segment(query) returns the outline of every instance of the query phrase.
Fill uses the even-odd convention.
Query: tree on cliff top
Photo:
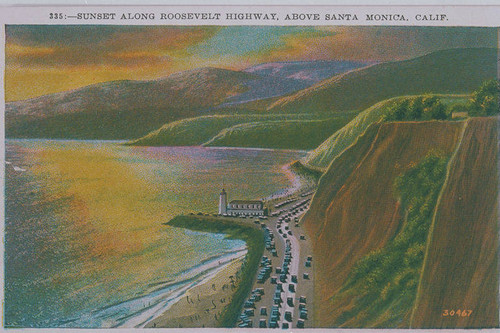
[[[495,79],[484,82],[473,94],[469,102],[469,112],[471,116],[489,116],[494,115],[499,113],[498,95],[499,93],[499,82]]]

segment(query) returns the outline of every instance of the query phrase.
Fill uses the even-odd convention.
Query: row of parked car
[[[274,236],[270,229],[266,226],[263,226],[264,232],[264,236],[265,246],[267,250],[271,252],[271,254],[275,257],[279,256],[278,255],[275,245]]]
[[[276,274],[280,274],[279,277],[280,282],[284,283],[287,279],[287,277],[289,274],[289,266],[292,258],[291,249],[291,244],[290,240],[286,239],[285,253],[282,267],[276,267]]]
[[[307,301],[305,296],[300,296],[298,301],[299,303],[299,318],[296,325],[297,328],[305,328],[305,322],[308,318],[308,314],[306,306],[306,301]],[[281,300],[278,304],[274,304],[272,307],[271,313],[269,321],[269,328],[279,328],[279,323],[281,316],[280,307],[281,309]],[[288,310],[283,314],[282,329],[288,329],[293,321],[293,316],[292,311]],[[274,299],[281,299],[282,289],[280,292],[278,284],[275,294]],[[287,303],[290,307],[294,307],[294,301],[293,297],[287,297]],[[266,324],[265,319],[261,319],[259,323],[259,328],[265,328]],[[261,310],[261,314],[263,314],[262,309]]]
[[[263,284],[269,277],[272,272],[272,263],[270,259],[266,256],[263,256],[261,260],[260,265],[261,268],[257,277],[257,282]]]
[[[284,286],[290,274],[289,268],[292,258],[291,250],[292,250],[290,239],[286,239],[284,259],[282,267],[276,267],[276,274],[279,274],[279,283],[276,279],[276,291],[273,300],[274,306],[278,309],[270,316],[269,328],[278,328],[281,314],[280,311],[282,304],[285,300],[281,299],[284,292]],[[289,328],[294,316],[291,311],[287,310],[283,315],[282,328]],[[293,293],[296,291],[296,285],[298,280],[296,275],[290,275],[290,282],[288,285],[288,290]],[[285,301],[289,307],[294,307],[294,299],[292,296],[288,296]],[[272,279],[270,283],[274,283]]]
[[[292,210],[294,210],[298,208],[302,208],[300,207],[303,206],[309,203],[311,199],[309,198],[310,199],[305,199],[298,202],[292,206]]]
[[[255,310],[256,308],[255,303],[261,300],[261,299],[264,294],[264,288],[257,288],[251,291],[251,295],[249,299],[245,301],[244,306],[243,312],[240,316],[240,322],[237,327],[244,328],[250,328],[253,326],[251,317],[255,317]]]
[[[270,214],[272,218],[273,217],[278,216],[283,213],[287,211],[286,209],[280,209],[282,210],[275,211]]]
[[[278,328],[278,323],[280,320],[281,314],[280,309],[283,302],[282,295],[283,291],[283,284],[281,283],[277,283],[276,287],[275,292],[273,299],[273,305],[269,322],[269,328]],[[291,301],[293,302],[293,298]],[[279,270],[278,267],[277,270]],[[287,301],[290,302],[290,300]]]
[[[289,199],[288,199],[279,203],[274,205],[275,208],[279,208],[284,206],[297,200],[296,198],[291,198]]]
[[[309,319],[308,318],[308,313],[306,307],[306,301],[307,301],[305,296],[301,296],[299,299],[299,306],[298,304],[299,310],[299,318],[297,322],[297,328],[304,328],[305,326],[305,320]]]
[[[311,190],[311,191],[304,193],[303,193],[299,196],[304,197],[305,197],[310,195],[314,193],[315,191],[316,190]]]

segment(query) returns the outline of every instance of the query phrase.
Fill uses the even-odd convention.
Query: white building
[[[227,194],[224,188],[220,194],[219,203],[219,215],[238,216],[264,216],[265,214],[264,204],[262,201],[252,200],[234,200],[227,204]]]

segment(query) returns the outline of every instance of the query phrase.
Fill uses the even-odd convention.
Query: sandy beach
[[[175,303],[161,315],[150,322],[144,327],[151,328],[179,328],[202,327],[217,327],[217,323],[224,308],[230,303],[232,295],[236,289],[236,280],[235,276],[242,265],[243,258],[233,259],[233,261],[224,267],[213,276],[201,284],[189,289],[179,301]]]

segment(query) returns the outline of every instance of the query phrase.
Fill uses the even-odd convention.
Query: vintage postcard
[[[417,329],[495,329],[499,328],[498,201],[498,127],[499,107],[498,54],[500,6],[227,6],[81,6],[5,7],[0,8],[3,124],[3,329],[104,328],[163,328],[302,329],[374,328]]]

